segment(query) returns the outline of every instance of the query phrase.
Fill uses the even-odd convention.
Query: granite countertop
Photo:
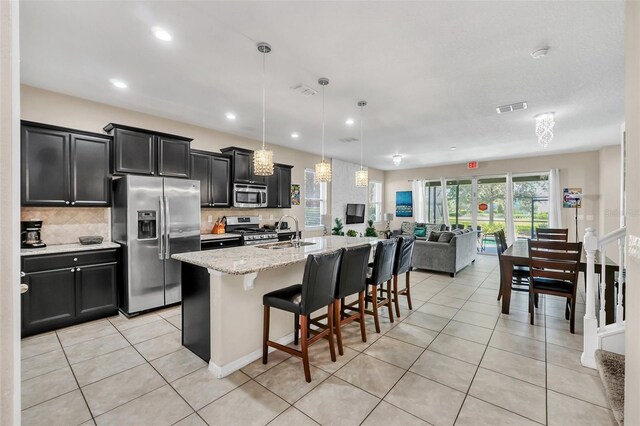
[[[286,266],[304,261],[308,255],[332,251],[341,248],[369,243],[373,245],[377,242],[378,238],[369,238],[334,236],[306,238],[301,241],[314,244],[295,248],[290,248],[275,250],[261,248],[257,245],[228,248],[224,250],[214,250],[175,254],[171,258],[227,274],[242,275]]]
[[[213,240],[222,239],[228,239],[235,238],[239,239],[241,236],[238,234],[229,233],[226,233],[222,234],[201,234],[200,237],[201,241]]]
[[[34,249],[21,249],[21,256],[41,255],[63,253],[98,250],[104,249],[119,248],[120,244],[113,242],[104,242],[100,244],[82,245],[78,243],[49,245],[45,247]]]

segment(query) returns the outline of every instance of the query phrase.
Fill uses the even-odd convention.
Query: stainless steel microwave
[[[259,208],[267,206],[267,189],[265,185],[245,184],[234,184],[233,189],[233,206],[240,208]]]

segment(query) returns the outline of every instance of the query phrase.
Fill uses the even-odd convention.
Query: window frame
[[[315,170],[311,168],[305,168],[304,173],[304,190],[303,194],[304,198],[304,230],[314,230],[323,229],[325,225],[322,222],[322,216],[327,214],[327,182],[319,182],[318,185],[320,185],[320,198],[307,198],[307,189],[306,185],[307,179],[307,173],[312,174],[313,180],[315,183]],[[307,224],[307,200],[312,201],[319,201],[320,205],[320,210],[319,214],[320,216],[318,225],[312,224]]]

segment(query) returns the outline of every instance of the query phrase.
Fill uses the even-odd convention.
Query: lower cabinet
[[[47,255],[23,257],[22,262],[24,275],[21,281],[29,287],[21,296],[22,314],[22,337],[40,333],[112,315],[117,314],[117,293],[118,267],[116,249],[111,250],[73,253],[61,255]],[[108,260],[104,263],[91,263],[99,258]]]
[[[227,238],[223,239],[219,239],[205,240],[201,241],[201,251],[219,249],[233,247],[237,247],[241,245],[240,238]]]

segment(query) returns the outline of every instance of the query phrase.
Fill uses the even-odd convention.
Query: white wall
[[[600,190],[599,215],[599,222],[596,231],[601,236],[620,228],[620,191],[621,145],[613,146],[602,148],[599,153],[599,184]],[[618,244],[615,242],[607,246],[606,255],[617,263],[619,259],[619,255]]]
[[[346,208],[347,204],[368,204],[368,187],[355,187],[355,172],[360,169],[360,165],[339,160],[333,158],[332,163],[332,177],[331,188],[332,198],[331,211],[332,223],[337,218],[342,219],[344,226],[344,232],[351,229],[364,234],[366,226],[366,219],[364,224],[346,224]]]

